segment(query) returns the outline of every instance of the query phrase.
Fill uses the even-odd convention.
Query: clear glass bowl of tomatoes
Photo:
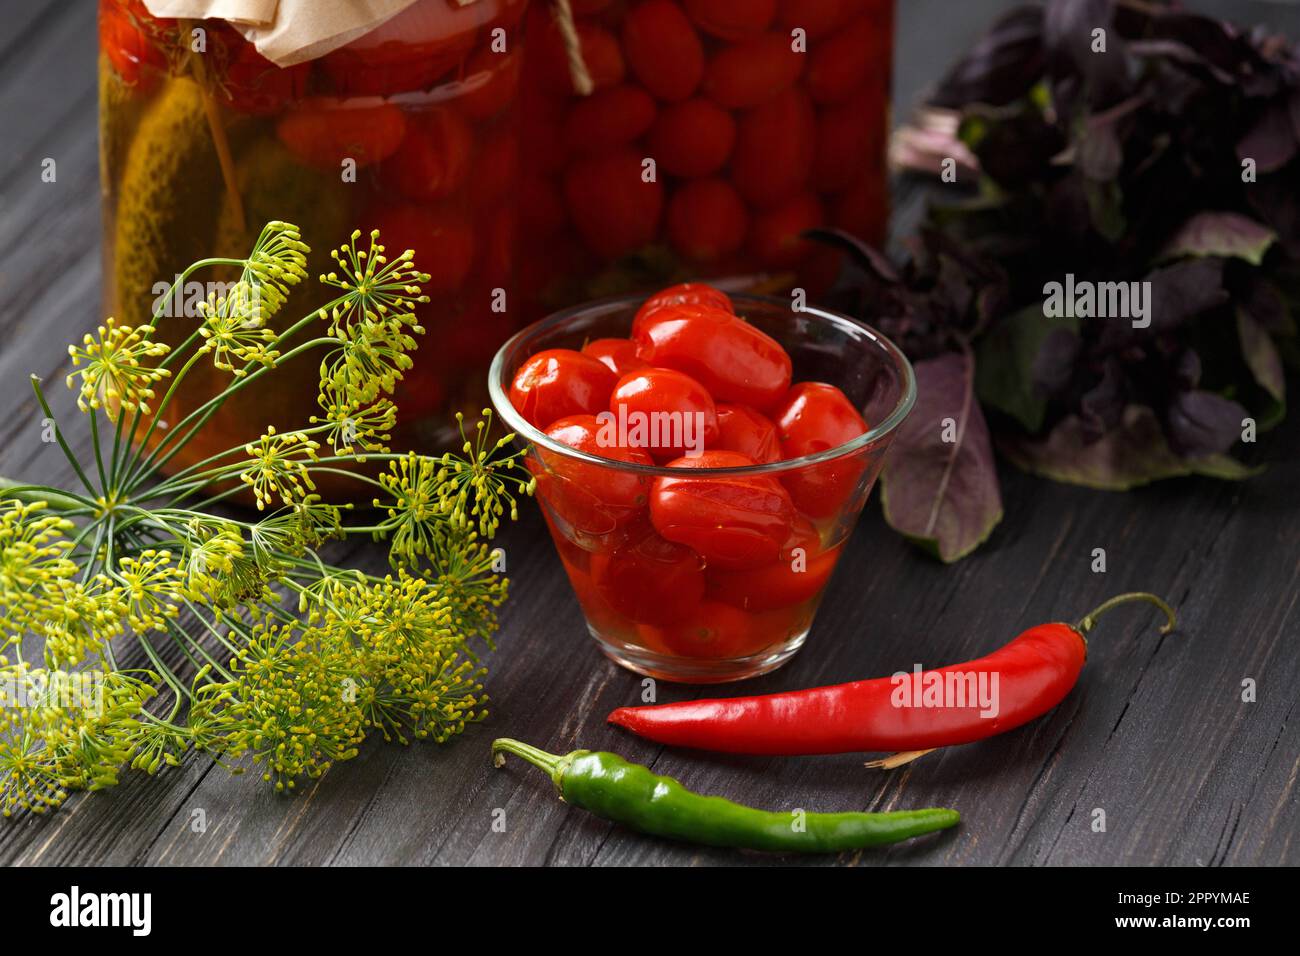
[[[557,313],[519,332],[495,355],[488,385],[499,414],[520,439],[531,443],[525,462],[537,481],[537,498],[594,640],[607,656],[631,670],[667,680],[702,683],[741,679],[770,671],[791,658],[808,637],[818,605],[898,428],[915,403],[914,374],[905,356],[886,337],[844,316],[775,298],[727,294],[709,285],[688,282],[653,295],[606,299]]]

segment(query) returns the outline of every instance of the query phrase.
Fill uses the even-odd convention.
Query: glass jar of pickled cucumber
[[[509,336],[516,311],[493,306],[512,285],[518,143],[515,103],[522,61],[521,24],[527,0],[419,0],[370,32],[314,59],[281,67],[264,58],[234,27],[221,20],[179,21],[153,17],[140,0],[100,0],[99,47],[105,291],[107,312],[136,325],[161,310],[157,335],[173,346],[195,330],[197,304],[209,290],[204,284],[166,292],[183,269],[200,258],[245,256],[267,220],[293,221],[314,250],[307,268],[314,281],[302,284],[276,321],[292,322],[329,298],[313,277],[330,269],[329,252],[355,228],[378,228],[390,254],[412,247],[418,268],[431,275],[419,319],[426,330],[396,396],[400,414],[393,447],[431,450],[455,436],[454,412],[476,413],[486,404],[486,368],[497,347]],[[289,361],[282,372],[237,393],[170,464],[178,469],[238,442],[253,440],[269,426],[298,426],[316,411],[318,369],[310,359]],[[194,367],[167,415],[182,417],[222,388],[225,372]],[[224,278],[206,273],[194,281]]]
[[[894,0],[571,0],[591,93],[571,83],[562,29],[537,6],[527,13],[528,51],[520,97],[523,165],[520,184],[520,289],[535,314],[591,297],[699,277],[740,276],[736,285],[772,290],[799,285],[814,293],[835,279],[837,254],[799,237],[808,228],[833,225],[872,241],[882,240],[887,214],[885,157],[889,112]]]

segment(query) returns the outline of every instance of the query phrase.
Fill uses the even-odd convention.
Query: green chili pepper
[[[891,843],[955,825],[961,819],[955,810],[938,808],[879,813],[847,812],[842,813],[772,812],[743,806],[720,797],[700,795],[686,789],[677,781],[611,753],[577,750],[565,755],[550,754],[516,740],[503,738],[492,743],[495,766],[502,766],[509,752],[550,773],[561,800],[605,818],[648,834],[708,845],[785,852],[835,852]]]

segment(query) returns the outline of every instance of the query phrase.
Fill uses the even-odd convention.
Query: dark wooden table
[[[639,700],[643,680],[604,661],[590,640],[533,504],[504,538],[514,590],[502,616],[499,650],[489,657],[492,717],[446,747],[371,744],[295,798],[276,797],[254,773],[235,778],[199,754],[153,779],[131,773],[112,791],[72,797],[58,814],[0,822],[0,862],[36,864],[768,864],[787,860],[676,845],[634,835],[559,804],[546,777],[517,763],[493,770],[486,751],[491,737],[508,733],[552,750],[613,748],[695,788],[774,808],[881,810],[943,804],[964,811],[960,829],[892,849],[802,862],[862,864],[1279,864],[1300,862],[1299,558],[1295,503],[1300,415],[1259,443],[1255,454],[1270,470],[1244,485],[1189,478],[1120,496],[1055,485],[1003,469],[1006,517],[984,549],[954,567],[921,557],[889,531],[872,503],[840,565],[809,644],[790,665],[743,688],[758,692],[838,681],[978,657],[1029,624],[1077,615],[1111,593],[1136,588],[1158,590],[1179,606],[1181,630],[1162,639],[1145,609],[1116,612],[1096,634],[1088,667],[1076,691],[1050,716],[999,739],[942,752],[893,774],[867,771],[857,756],[800,759],[722,758],[653,747],[605,726],[609,709]],[[63,385],[64,345],[100,320],[93,3],[3,1],[0,34],[0,409],[0,475],[58,483],[72,478],[57,448],[41,441],[41,417],[26,380],[35,371],[57,399],[55,413],[79,443],[88,439]],[[900,25],[900,89],[913,93],[1001,2],[905,2]],[[659,685],[661,701],[692,696],[699,690]],[[1089,570],[1095,547],[1108,551],[1107,573]],[[41,182],[41,161],[57,161],[57,182]],[[1258,682],[1258,701],[1242,702],[1242,681]],[[383,558],[363,549],[354,560],[377,569]],[[1096,810],[1105,811],[1106,832],[1094,832]],[[191,826],[200,810],[207,821],[204,833]]]

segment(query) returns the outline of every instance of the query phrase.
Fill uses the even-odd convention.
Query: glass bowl
[[[656,533],[645,504],[659,481],[683,477],[682,469],[617,461],[587,453],[555,441],[522,417],[508,398],[513,375],[526,358],[547,348],[577,349],[597,338],[627,337],[643,296],[626,296],[593,302],[553,314],[515,334],[496,354],[489,373],[489,390],[497,412],[519,439],[530,443],[525,462],[537,481],[537,497],[592,637],[605,655],[632,671],[671,681],[708,684],[743,679],[771,671],[790,659],[807,641],[823,592],[878,474],[897,428],[913,408],[916,390],[912,367],[900,350],[880,333],[841,314],[814,308],[793,309],[789,300],[734,294],[735,313],[779,342],[792,357],[794,382],[826,382],[841,389],[871,427],[849,443],[799,458],[745,467],[690,469],[691,479],[753,486],[781,482],[799,509],[794,532],[776,559],[757,567],[724,566]],[[612,506],[600,490],[613,482],[632,489],[636,506]]]

